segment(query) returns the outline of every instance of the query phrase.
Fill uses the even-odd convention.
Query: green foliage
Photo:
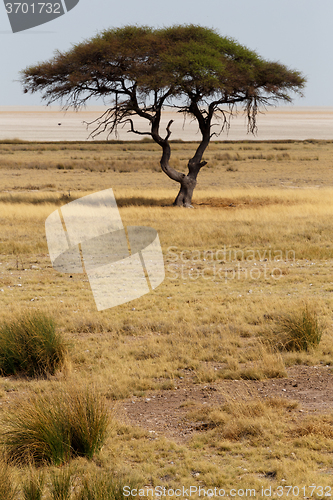
[[[76,388],[50,395],[35,396],[20,405],[6,422],[7,429],[4,435],[4,442],[8,459],[18,463],[28,463],[32,462],[37,464],[50,463],[60,465],[77,456],[82,456],[91,459],[100,449],[105,441],[109,419],[103,398],[94,390],[85,389],[80,390]]]
[[[280,317],[278,321],[278,345],[282,350],[291,351],[307,351],[311,348],[319,345],[322,335],[322,328],[319,324],[316,312],[305,306],[304,309],[298,312]]]
[[[67,353],[67,344],[59,333],[56,332],[55,325],[53,319],[41,312],[35,312],[31,313],[27,313],[17,320],[13,320],[11,323],[5,323],[0,326],[0,371],[4,376],[13,374],[20,373],[33,377],[38,376],[52,375],[63,366]]]
[[[91,39],[76,45],[66,53],[58,53],[50,61],[26,68],[22,73],[22,82],[26,92],[43,92],[43,96],[49,103],[59,99],[66,99],[68,104],[77,107],[85,103],[89,97],[110,95],[118,98],[111,113],[104,115],[106,125],[110,124],[111,128],[134,114],[140,114],[143,110],[152,114],[141,117],[149,118],[157,113],[168,100],[177,97],[182,99],[181,109],[191,114],[200,121],[192,105],[206,106],[210,101],[215,112],[221,104],[232,105],[242,102],[246,109],[255,112],[260,102],[267,104],[270,98],[290,101],[289,91],[301,92],[306,80],[298,71],[291,70],[279,63],[264,60],[256,53],[227,37],[222,37],[216,30],[194,25],[178,25],[160,29],[147,27],[129,26],[107,30]],[[122,112],[116,116],[112,113],[116,109]],[[201,117],[207,118],[201,109]]]

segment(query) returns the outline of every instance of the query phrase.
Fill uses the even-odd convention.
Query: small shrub
[[[30,376],[41,376],[52,375],[63,366],[67,355],[67,345],[60,334],[56,332],[55,325],[52,318],[40,312],[35,312],[26,314],[17,320],[3,324],[0,328],[0,371],[3,376],[20,373]]]
[[[14,485],[13,481],[8,465],[1,460],[0,463],[0,500],[14,500],[17,498],[18,488]]]
[[[316,312],[306,306],[302,311],[280,317],[278,320],[278,346],[281,350],[292,351],[307,351],[312,347],[319,345],[322,335],[322,329],[319,324]]]
[[[6,421],[6,429],[4,435],[4,441],[8,459],[17,463],[27,463],[31,462],[39,464],[48,463],[60,465],[77,456],[82,456],[91,459],[100,449],[105,441],[109,419],[107,410],[104,403],[104,399],[94,390],[81,390],[73,388],[67,391],[61,391],[52,395],[34,396],[18,407]]]

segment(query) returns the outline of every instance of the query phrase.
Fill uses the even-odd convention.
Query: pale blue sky
[[[216,28],[221,35],[230,36],[267,59],[279,61],[294,69],[302,71],[308,79],[304,98],[295,100],[295,105],[308,106],[333,106],[333,94],[332,90],[333,74],[332,52],[333,48],[333,0],[169,0],[165,2],[153,0],[80,0],[79,4],[64,16],[34,29],[14,34],[11,31],[4,5],[0,4],[1,82],[0,106],[9,105],[38,105],[42,103],[40,95],[23,94],[19,83],[14,81],[19,79],[19,71],[27,66],[49,59],[56,49],[67,50],[74,44],[91,37],[103,29],[131,24],[144,24],[156,27],[190,23]]]

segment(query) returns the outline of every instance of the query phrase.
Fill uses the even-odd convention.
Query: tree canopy
[[[92,137],[104,132],[108,134],[116,132],[119,125],[128,125],[130,131],[137,134],[149,136],[162,147],[161,168],[172,179],[180,183],[180,190],[174,204],[182,206],[190,206],[199,171],[206,163],[202,158],[211,138],[230,125],[230,117],[240,106],[246,112],[249,132],[255,133],[257,125],[257,113],[260,108],[280,101],[291,102],[293,93],[301,94],[306,80],[299,71],[293,70],[278,62],[266,61],[256,53],[229,38],[220,36],[215,30],[195,25],[185,25],[159,29],[147,27],[129,26],[107,30],[91,39],[75,45],[66,53],[57,52],[51,60],[22,70],[22,81],[25,92],[40,92],[47,105],[59,100],[65,108],[72,106],[77,110],[93,97],[102,97],[106,105],[106,112],[96,119]],[[172,121],[168,123],[165,132],[161,131],[161,117],[166,106],[171,106],[196,120],[201,134],[201,139],[193,157],[189,159],[187,176],[169,165],[171,155],[170,140]],[[138,131],[133,124],[133,115],[147,120],[147,129]],[[219,124],[219,128],[212,127]]]

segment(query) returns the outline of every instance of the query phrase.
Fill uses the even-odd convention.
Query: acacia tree
[[[186,25],[160,29],[132,26],[107,30],[92,39],[76,45],[66,53],[57,52],[52,60],[22,70],[22,81],[25,92],[40,92],[48,105],[60,99],[65,109],[72,106],[77,110],[93,97],[102,97],[107,107],[106,111],[93,122],[95,126],[91,135],[95,137],[104,132],[109,135],[117,131],[117,127],[127,125],[130,132],[151,137],[162,149],[160,164],[163,171],[173,180],[180,184],[180,189],[173,205],[189,207],[200,169],[206,164],[203,155],[212,137],[230,126],[230,117],[241,107],[247,114],[248,132],[255,133],[257,127],[256,120],[259,108],[281,101],[291,102],[292,92],[301,94],[306,80],[301,73],[276,62],[266,61],[254,52],[228,38],[222,37],[214,30],[194,25]],[[170,142],[172,119],[168,124],[165,131],[161,132],[161,117],[166,106],[173,106],[180,112],[195,119],[201,134],[201,139],[193,157],[188,160],[188,173],[184,174],[170,166],[171,149]],[[139,131],[134,125],[133,116],[139,116],[147,121],[147,128]]]

